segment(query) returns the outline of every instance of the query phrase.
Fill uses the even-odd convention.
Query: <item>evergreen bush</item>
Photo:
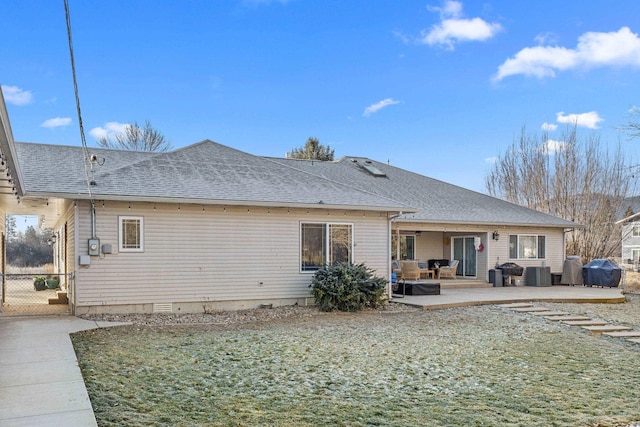
[[[385,290],[387,279],[375,276],[372,269],[366,267],[364,263],[355,265],[344,263],[340,263],[318,270],[314,275],[310,286],[316,302],[322,311],[356,311],[365,308],[377,308],[385,302]]]

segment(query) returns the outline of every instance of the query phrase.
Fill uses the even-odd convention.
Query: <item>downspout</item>
[[[388,227],[388,243],[387,247],[388,255],[388,268],[389,276],[388,297],[389,301],[392,297],[392,289],[391,278],[393,271],[392,267],[391,254],[391,245],[393,240],[391,236],[392,236],[392,224],[393,220],[404,214],[403,213],[402,210],[397,214],[389,216]],[[399,253],[399,248],[397,246],[396,253]]]

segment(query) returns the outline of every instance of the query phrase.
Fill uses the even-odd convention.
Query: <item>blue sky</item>
[[[484,193],[484,179],[495,156],[505,151],[524,126],[541,135],[546,127],[551,146],[562,146],[562,132],[577,120],[581,132],[596,133],[610,146],[620,143],[630,158],[637,158],[639,141],[628,141],[617,128],[629,121],[629,110],[640,103],[640,4],[637,0],[495,1],[330,0],[143,1],[85,2],[70,0],[75,56],[84,125],[89,146],[95,145],[95,136],[122,129],[128,123],[149,121],[178,148],[207,138],[253,154],[281,157],[313,136],[334,148],[337,157],[348,155],[365,156]],[[63,1],[4,1],[1,7],[4,18],[0,33],[0,78],[16,141],[80,145],[70,66]]]

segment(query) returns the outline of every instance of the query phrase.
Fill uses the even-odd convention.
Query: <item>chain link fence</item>
[[[72,288],[74,278],[73,274],[46,274],[31,273],[27,274],[0,274],[2,290],[2,305],[0,315],[33,315],[56,314],[69,314],[68,288]]]

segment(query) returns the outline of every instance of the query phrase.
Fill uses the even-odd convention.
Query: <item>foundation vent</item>
[[[153,306],[153,313],[170,313],[173,311],[172,308],[172,303],[154,303]]]

